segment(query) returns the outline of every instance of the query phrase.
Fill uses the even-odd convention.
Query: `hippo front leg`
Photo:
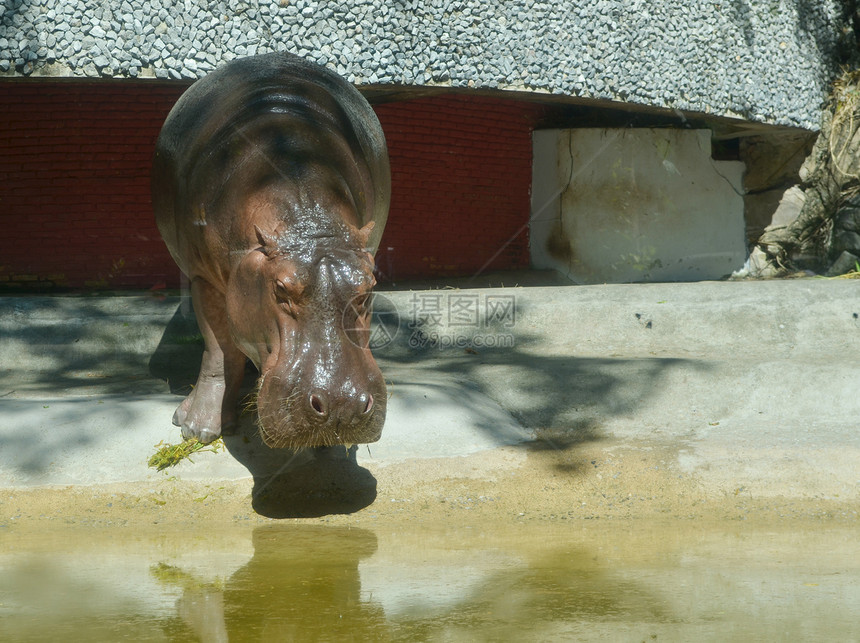
[[[183,439],[195,438],[205,443],[213,442],[223,433],[228,434],[234,430],[237,417],[237,406],[247,357],[235,346],[230,336],[225,305],[224,296],[203,279],[197,278],[192,281],[191,290],[195,313],[204,342],[204,353],[196,386],[177,409],[173,418],[174,425],[181,427]]]

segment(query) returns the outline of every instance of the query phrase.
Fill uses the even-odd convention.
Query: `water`
[[[706,526],[681,521],[644,525],[634,521],[593,524],[528,523],[448,528],[424,525],[418,515],[408,526],[363,527],[295,523],[248,527],[141,533],[130,528],[60,529],[36,533],[11,532],[0,535],[0,641],[560,641],[583,640],[632,641],[860,641],[860,548],[855,528],[819,523],[760,526],[739,524]]]

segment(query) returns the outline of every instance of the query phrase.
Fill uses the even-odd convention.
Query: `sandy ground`
[[[265,487],[251,480],[204,482],[178,480],[167,475],[157,483],[123,483],[93,487],[77,486],[4,490],[0,499],[0,533],[23,535],[56,527],[195,529],[284,522],[319,523],[385,528],[479,524],[485,529],[504,528],[521,523],[583,524],[587,521],[668,521],[692,524],[744,521],[748,524],[789,524],[800,523],[857,524],[860,511],[858,502],[810,497],[756,497],[741,485],[718,492],[671,464],[678,461],[677,447],[655,443],[580,445],[557,449],[539,440],[522,449],[506,448],[460,458],[413,460],[368,471],[360,465],[354,470],[363,474],[364,491],[358,494],[353,484],[334,478],[312,489],[279,489],[276,482]],[[300,495],[311,499],[310,510]],[[307,515],[332,510],[321,516]],[[355,503],[367,505],[355,510]],[[223,453],[211,457],[231,457]]]

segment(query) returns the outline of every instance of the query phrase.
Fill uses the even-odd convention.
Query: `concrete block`
[[[712,160],[709,130],[629,129],[572,129],[535,132],[531,235],[532,265],[541,268],[555,268],[579,283],[609,283],[719,279],[742,266],[746,258],[744,211],[742,192],[743,162]]]

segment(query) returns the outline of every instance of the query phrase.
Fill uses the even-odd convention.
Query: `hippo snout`
[[[331,386],[313,385],[305,388],[302,378],[292,382],[292,386],[285,388],[277,385],[284,380],[274,376],[265,377],[259,391],[258,401],[259,423],[264,442],[271,447],[291,447],[329,446],[336,444],[370,443],[379,440],[386,413],[386,389],[380,373],[379,378],[330,382]]]
[[[356,419],[362,419],[369,415],[373,409],[374,398],[371,392],[365,392],[332,399],[324,390],[315,390],[308,395],[308,403],[311,413],[321,421],[327,421],[331,416],[349,421]]]

